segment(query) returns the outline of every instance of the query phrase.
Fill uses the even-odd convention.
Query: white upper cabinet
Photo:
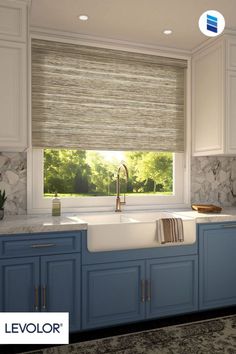
[[[196,156],[211,155],[236,154],[236,37],[232,36],[222,36],[212,44],[205,47],[194,54],[192,62],[192,92],[193,124],[192,139],[193,143],[192,147],[193,155]]]
[[[229,37],[227,41],[227,62],[228,70],[236,70],[236,38],[232,37]]]
[[[17,41],[26,42],[27,24],[27,18],[26,3],[7,0],[0,0],[0,39]]]
[[[23,151],[27,146],[27,3],[22,1],[4,0],[0,0],[0,89],[0,151]]]

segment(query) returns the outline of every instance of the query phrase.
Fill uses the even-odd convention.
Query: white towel
[[[158,219],[156,222],[156,230],[157,238],[160,243],[168,243],[183,242],[184,240],[183,222],[181,218],[161,218],[163,219]]]

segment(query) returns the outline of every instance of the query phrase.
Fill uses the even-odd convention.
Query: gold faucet
[[[124,194],[124,198],[123,203],[120,199],[120,173],[122,168],[125,172],[126,178],[126,184],[128,181],[128,170],[127,166],[123,163],[122,162],[118,169],[117,173],[116,190],[116,207],[115,212],[121,212],[121,205],[127,204],[126,203],[125,196],[125,192]]]

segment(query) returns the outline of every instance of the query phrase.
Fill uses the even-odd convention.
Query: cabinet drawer
[[[0,238],[0,255],[3,257],[28,256],[36,255],[53,254],[64,253],[79,252],[81,248],[80,244],[81,242],[81,232],[72,232],[74,233],[48,234],[23,235],[13,236],[6,236]]]

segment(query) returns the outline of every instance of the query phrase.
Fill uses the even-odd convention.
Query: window
[[[32,38],[32,149],[28,153],[28,212],[51,211],[51,197],[55,190],[62,196],[62,211],[85,211],[114,210],[115,202],[115,182],[117,170],[121,159],[126,162],[129,172],[126,209],[161,208],[188,204],[190,179],[190,133],[190,81],[189,60],[180,56],[169,57],[88,46],[72,43],[57,42]],[[125,150],[119,158],[109,159],[109,153],[102,150]],[[127,188],[122,177],[122,192]],[[156,154],[152,151],[163,151]]]
[[[44,197],[52,197],[55,191],[59,193],[61,197],[79,197],[114,196],[116,193],[116,186],[117,170],[122,161],[128,166],[129,177],[127,184],[121,169],[121,188],[128,195],[173,195],[173,154],[169,152],[137,152],[107,151],[89,151],[44,149]]]
[[[181,153],[131,152],[91,151],[39,149],[33,149],[28,155],[29,170],[28,181],[28,212],[51,212],[51,198],[56,190],[62,198],[62,208],[63,212],[94,211],[113,211],[115,204],[115,187],[117,170],[122,160],[126,163],[129,171],[129,181],[127,187],[124,178],[121,174],[121,192],[126,192],[127,196],[125,209],[166,208],[172,206],[183,205],[186,201],[188,189],[188,172],[185,166],[185,154]]]

